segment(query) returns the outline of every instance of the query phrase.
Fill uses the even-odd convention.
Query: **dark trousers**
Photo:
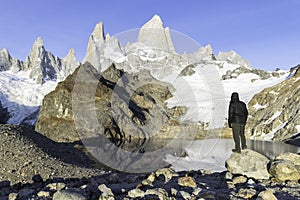
[[[246,140],[244,132],[245,128],[245,124],[232,123],[232,127],[233,137],[235,144],[235,148],[236,150],[240,150],[241,149],[240,145],[240,141],[242,145],[242,148],[246,148]]]

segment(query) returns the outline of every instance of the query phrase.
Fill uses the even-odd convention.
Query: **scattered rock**
[[[18,194],[16,193],[10,193],[8,197],[9,200],[16,200],[18,196]]]
[[[51,190],[58,191],[64,189],[66,187],[65,183],[64,183],[58,182],[60,183],[51,183],[46,186],[47,187]]]
[[[270,190],[267,190],[263,191],[258,194],[258,198],[262,200],[277,200],[276,196],[273,194],[274,192]]]
[[[249,199],[253,197],[255,194],[256,196],[256,190],[251,188],[250,189],[248,188],[241,188],[238,192],[237,196],[242,198]]]
[[[102,200],[109,199],[114,199],[114,195],[111,189],[106,186],[105,184],[100,184],[98,188],[102,193],[99,199],[104,199]]]
[[[32,177],[32,181],[36,183],[43,182],[43,179],[40,174],[37,174]]]
[[[87,200],[84,196],[76,192],[68,190],[61,190],[56,192],[55,192],[53,196],[53,200],[63,200],[61,199],[66,200]]]
[[[300,175],[298,170],[295,165],[291,161],[287,160],[274,160],[271,164],[271,166],[269,170],[271,175],[276,179],[283,182],[288,180],[293,181],[297,181],[300,179]]]
[[[178,180],[178,185],[186,187],[190,187],[194,188],[197,187],[197,184],[194,178],[189,176],[183,176],[185,177],[180,177]]]
[[[37,194],[38,197],[50,197],[50,192],[48,191],[39,191]]]
[[[128,192],[128,196],[131,198],[143,198],[145,196],[145,192],[140,189],[136,188],[134,189],[133,189]]]
[[[157,197],[161,200],[167,199],[168,198],[168,194],[165,189],[161,188],[156,188],[154,189],[148,189],[145,193],[145,195],[154,195],[159,196]]]
[[[247,178],[243,176],[238,176],[234,178],[233,179],[232,181],[234,185],[238,184],[245,183],[247,182]]]
[[[155,172],[155,173],[157,177],[161,175],[162,175],[166,178],[165,179],[166,184],[168,181],[174,177],[176,177],[180,175],[173,170],[174,169],[168,168],[162,168],[164,169],[160,169]]]

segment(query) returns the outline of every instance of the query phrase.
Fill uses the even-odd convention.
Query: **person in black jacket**
[[[235,141],[235,149],[233,149],[233,152],[237,152],[239,153],[241,152],[240,143],[241,141],[242,149],[246,149],[247,148],[246,144],[245,133],[244,135],[245,126],[247,119],[248,115],[248,111],[245,103],[239,100],[239,96],[238,93],[234,92],[231,96],[231,100],[229,105],[228,120],[228,124],[230,128],[232,128],[234,143]]]

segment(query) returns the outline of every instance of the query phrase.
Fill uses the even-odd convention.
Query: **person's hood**
[[[231,101],[238,101],[239,100],[239,96],[237,92],[233,92],[235,93],[232,93],[231,97]]]

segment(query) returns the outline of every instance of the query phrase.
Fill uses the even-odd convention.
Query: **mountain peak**
[[[165,28],[163,27],[163,23],[161,19],[158,15],[154,15],[151,20],[150,20],[143,25],[140,30],[138,36],[138,41],[147,45],[154,48],[167,51],[175,51],[170,32],[169,28]]]
[[[5,48],[4,48],[0,50],[0,58],[5,59],[3,58],[8,59],[9,59],[10,55],[7,49]]]
[[[43,37],[38,37],[35,41],[33,45],[35,47],[39,47],[44,46],[44,42],[42,38]]]
[[[156,28],[163,29],[163,23],[160,17],[161,16],[155,15],[142,27],[147,28],[153,28],[158,29]]]
[[[104,42],[105,39],[104,34],[104,30],[103,21],[102,23],[101,21],[97,23],[92,34],[91,33],[92,40],[99,42]]]

